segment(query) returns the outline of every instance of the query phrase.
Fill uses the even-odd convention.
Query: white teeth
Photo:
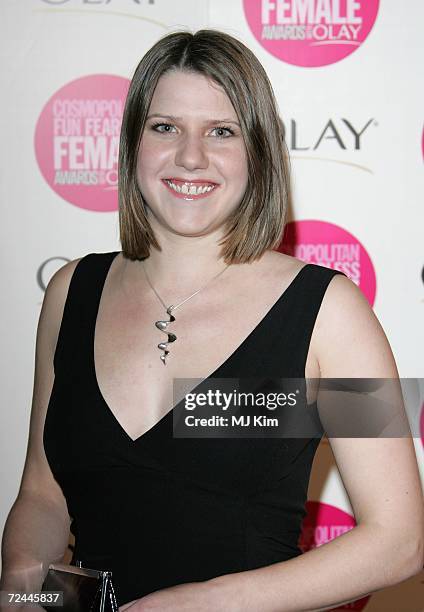
[[[182,186],[174,184],[172,181],[166,180],[167,184],[174,190],[179,193],[182,193],[188,195],[200,195],[210,191],[214,189],[214,186],[210,185],[199,186],[193,185],[183,184]]]

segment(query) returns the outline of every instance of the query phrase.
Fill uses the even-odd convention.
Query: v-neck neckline
[[[101,300],[111,266],[115,258],[121,251],[110,252],[111,257],[104,269],[102,275],[101,282],[97,296],[97,304],[94,310],[90,338],[90,362],[89,364],[96,393],[101,402],[114,423],[130,444],[135,445],[154,432],[166,419],[171,417],[181,400],[162,416],[157,422],[136,438],[132,438],[119,421],[105,399],[101,390],[98,380],[96,370],[94,349],[97,319]],[[271,306],[265,314],[255,326],[228,357],[210,374],[191,390],[190,393],[194,393],[198,387],[212,378],[216,377],[218,373],[228,365],[254,336],[264,324],[287,295],[299,281],[304,273],[305,268],[309,267],[313,264],[305,263],[297,273],[283,292]]]

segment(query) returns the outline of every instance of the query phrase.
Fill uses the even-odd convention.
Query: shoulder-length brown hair
[[[136,69],[129,88],[122,121],[119,154],[119,214],[120,236],[124,256],[132,260],[148,257],[151,246],[161,249],[147,218],[145,204],[137,183],[136,172],[138,151],[152,97],[159,78],[169,70],[180,70],[200,73],[222,86],[237,113],[247,153],[249,179],[246,191],[240,204],[227,220],[225,235],[221,242],[221,255],[226,263],[245,263],[259,258],[265,250],[275,248],[281,241],[290,195],[290,169],[284,126],[279,116],[273,89],[262,65],[252,52],[236,38],[218,30],[202,29],[194,34],[188,31],[179,31],[164,36],[144,55]]]

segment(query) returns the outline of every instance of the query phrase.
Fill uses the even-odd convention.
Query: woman
[[[55,273],[46,291],[38,331],[34,399],[28,452],[19,494],[8,520],[4,537],[4,582],[38,589],[48,563],[61,559],[67,544],[70,517],[76,540],[74,558],[87,567],[111,569],[121,611],[272,611],[325,609],[395,583],[420,571],[423,554],[422,512],[417,465],[411,438],[371,439],[329,438],[359,526],[332,542],[301,555],[297,546],[311,465],[319,439],[188,439],[172,437],[173,380],[248,377],[398,378],[396,366],[384,332],[357,286],[342,274],[273,251],[281,239],[290,190],[284,133],[270,84],[259,61],[242,43],[222,32],[203,30],[196,33],[178,32],[163,37],[142,58],[130,85],[121,132],[119,177],[121,252],[91,254],[71,262]],[[18,570],[37,567],[32,574]]]

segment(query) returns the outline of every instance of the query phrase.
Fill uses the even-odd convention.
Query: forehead
[[[229,98],[223,88],[216,82],[202,74],[194,72],[170,71],[160,77],[156,86],[149,110],[152,113],[160,113],[184,117],[188,116],[200,118],[212,114],[218,117],[220,112],[226,116],[238,118]]]

